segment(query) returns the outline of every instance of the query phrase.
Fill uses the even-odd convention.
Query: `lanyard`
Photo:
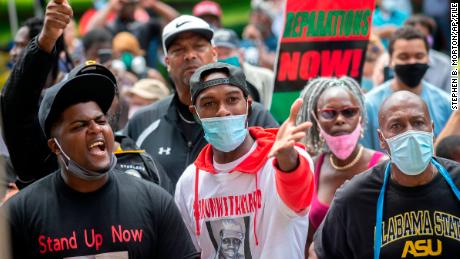
[[[380,253],[382,240],[382,229],[383,207],[383,203],[384,199],[385,191],[390,173],[390,161],[388,163],[385,170],[383,184],[381,189],[379,195],[377,203],[376,224],[374,242],[374,259],[378,259],[380,257]],[[460,192],[453,182],[446,169],[441,165],[432,157],[431,163],[436,167],[439,172],[444,178],[448,184],[451,188],[458,200],[460,200]]]

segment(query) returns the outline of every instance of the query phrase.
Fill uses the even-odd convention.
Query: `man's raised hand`
[[[296,119],[303,102],[302,99],[297,99],[291,106],[290,114],[288,118],[281,126],[278,131],[275,142],[269,154],[269,158],[275,156],[277,159],[279,168],[284,171],[290,171],[296,167],[297,163],[297,157],[298,155],[294,148],[295,142],[299,142],[303,138],[306,136],[306,130],[312,126],[311,122],[304,122],[296,126]]]
[[[51,0],[46,7],[44,23],[43,28],[40,34],[39,39],[39,44],[40,48],[49,53],[52,51],[57,40],[63,33],[67,25],[73,17],[73,11],[67,0]]]

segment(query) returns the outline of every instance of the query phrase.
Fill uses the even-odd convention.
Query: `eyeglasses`
[[[332,120],[336,119],[339,113],[344,117],[347,118],[351,118],[355,116],[355,115],[359,113],[360,109],[359,107],[344,107],[346,108],[338,109],[330,108],[318,109],[318,114],[325,120]]]

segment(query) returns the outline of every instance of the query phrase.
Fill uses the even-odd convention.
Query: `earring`
[[[318,152],[318,144],[314,144],[313,148],[314,150],[312,151],[317,152]]]
[[[315,152],[320,153],[324,146],[325,141],[323,137],[320,134],[319,136],[319,140],[316,144],[315,142],[314,149],[315,147]]]
[[[364,130],[365,129],[361,128],[360,133],[360,137],[361,139],[364,138]]]
[[[325,141],[322,135],[319,135],[319,142],[320,144],[318,145],[323,146],[325,142]]]

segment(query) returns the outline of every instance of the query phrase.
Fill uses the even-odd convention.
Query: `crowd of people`
[[[1,93],[1,160],[5,165],[5,176],[1,176],[0,218],[10,230],[1,232],[8,238],[0,239],[13,258],[398,258],[424,257],[460,258],[460,112],[450,109],[450,59],[438,46],[450,46],[441,33],[445,31],[444,16],[439,14],[450,1],[438,0],[432,10],[426,7],[431,1],[422,1],[423,13],[413,14],[411,1],[377,0],[360,83],[348,76],[315,78],[307,82],[299,97],[290,107],[289,117],[283,122],[277,122],[269,112],[273,99],[276,51],[282,33],[284,0],[252,0],[249,22],[240,35],[223,23],[224,9],[216,2],[206,0],[195,4],[191,15],[181,14],[171,6],[159,0],[120,0],[98,1],[76,24],[71,2],[64,0],[49,0],[43,18],[29,18],[16,33],[10,55],[11,71]]]

